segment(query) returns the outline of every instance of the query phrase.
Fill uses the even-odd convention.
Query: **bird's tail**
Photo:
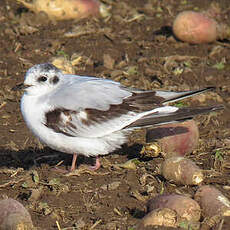
[[[142,117],[134,122],[125,128],[138,128],[150,126],[156,126],[170,123],[174,123],[184,121],[192,118],[197,115],[216,111],[220,110],[224,108],[223,105],[212,105],[214,106],[200,107],[196,107],[192,108],[192,107],[179,108],[174,112],[166,113],[162,113],[156,112]]]
[[[214,87],[207,87],[203,89],[189,91],[177,92],[160,91],[157,91],[157,94],[160,96],[164,97],[165,101],[164,99],[163,104],[167,104],[173,102],[185,99],[186,98],[201,94],[202,93],[214,90],[216,88]]]

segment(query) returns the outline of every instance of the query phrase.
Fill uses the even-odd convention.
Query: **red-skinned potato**
[[[213,42],[217,39],[218,35],[218,23],[213,19],[212,19],[201,13],[192,11],[186,11],[179,13],[175,19],[173,25],[173,32],[176,37],[182,41],[184,41],[193,44],[206,43]]]
[[[157,153],[161,153],[165,158],[169,158],[173,156],[183,156],[190,153],[197,147],[199,139],[199,132],[197,124],[194,120],[190,120],[180,123],[163,125],[147,131],[146,137],[146,141],[148,144],[146,148],[145,147],[146,152],[142,151],[143,155],[150,155],[147,151],[152,148],[155,153],[156,154],[152,156],[157,156],[156,152]]]
[[[147,209],[149,213],[153,210],[157,209],[168,208],[175,211],[181,218],[185,218],[186,220],[195,222],[200,220],[200,218],[201,212],[200,207],[196,201],[186,196],[176,194],[173,194],[169,195],[160,195],[155,197],[147,202]]]
[[[16,0],[21,3],[26,7],[36,13],[45,12],[48,16],[49,18],[57,20],[79,19],[84,18],[91,16],[95,16],[99,14],[100,5],[98,1],[96,0],[43,0],[34,0],[30,3],[29,3],[24,0]]]
[[[195,194],[194,198],[200,205],[202,209],[202,214],[204,218],[207,217],[212,217],[218,215],[226,216],[230,216],[230,201],[217,189],[213,186],[208,185],[204,185],[199,188]]]
[[[184,11],[178,14],[175,19],[172,27],[174,35],[180,40],[186,42],[193,44],[209,43],[215,41],[219,39],[228,39],[230,34],[230,30],[228,25],[218,22],[221,16],[221,10],[217,4],[212,4],[207,11],[202,12],[188,11]]]
[[[165,159],[161,166],[161,174],[168,180],[172,181],[177,184],[190,185],[197,185],[201,183],[203,181],[204,177],[202,170],[191,160],[183,157],[170,157],[172,158]]]
[[[30,214],[29,213],[22,204],[17,201],[13,199],[9,198],[10,199],[5,199],[0,201],[0,229],[3,230],[17,230],[21,229],[26,230],[30,230],[34,229]]]

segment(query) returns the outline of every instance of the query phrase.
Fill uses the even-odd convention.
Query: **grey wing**
[[[45,125],[55,131],[71,136],[100,137],[122,129],[141,117],[146,112],[158,107],[164,98],[156,97],[154,91],[142,91],[134,92],[130,89],[122,86],[118,83],[113,81],[103,79],[68,75],[66,79],[57,90],[49,98],[49,103],[52,110],[48,111],[45,116]]]
[[[109,105],[114,105],[122,103],[123,99],[132,95],[132,93],[124,89],[119,83],[109,80],[92,77],[87,77],[72,75],[64,75],[66,76],[65,80],[58,89],[51,96],[49,102],[52,106],[65,108],[71,110],[78,110],[79,108],[84,109],[88,108],[102,110],[106,110],[111,106]]]
[[[48,111],[45,116],[45,125],[55,131],[71,136],[98,137],[106,135],[119,130],[128,125],[135,120],[136,113],[131,111],[135,107],[131,108],[126,102],[124,105],[124,101],[132,95],[132,92],[123,87],[119,83],[112,81],[103,79],[68,75],[68,79],[61,85],[57,91],[50,95],[49,103],[52,110]]]
[[[130,102],[134,107],[134,103],[137,106],[144,106],[146,110],[146,104],[150,105],[150,108],[157,105],[163,105],[183,99],[198,94],[214,89],[211,87],[199,90],[179,92],[161,91],[162,90],[155,91],[151,91],[137,90],[125,87],[124,87],[117,82],[111,80],[92,77],[72,75],[64,75],[64,80],[59,88],[50,96],[49,101],[50,104],[56,107],[60,107],[65,108],[70,110],[85,109],[95,109],[104,111],[108,110],[111,105],[118,105],[122,103],[125,98],[130,98]]]
[[[129,126],[145,116],[151,114],[157,117],[163,114],[172,113],[176,111],[175,107],[164,106],[162,110],[161,106],[171,101],[175,101],[207,90],[192,91],[179,93],[175,93],[163,91],[149,91],[135,90],[123,87],[119,83],[104,79],[67,75],[67,80],[63,83],[59,89],[50,96],[49,102],[53,110],[47,111],[45,125],[50,128],[52,128],[55,132],[59,132],[69,136],[96,137],[104,136]]]
[[[186,98],[190,97],[206,92],[216,89],[213,87],[206,87],[208,88],[198,89],[200,90],[184,91],[178,92],[164,91],[158,90],[160,91],[156,91],[156,96],[164,98],[164,101],[162,102],[164,105],[169,103],[174,102],[185,99]]]

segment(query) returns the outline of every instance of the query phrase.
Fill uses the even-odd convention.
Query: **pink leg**
[[[73,155],[71,169],[70,170],[71,172],[75,170],[76,168],[77,155],[75,152]]]
[[[100,168],[101,164],[100,165],[99,157],[96,157],[96,162],[94,166],[90,166],[89,168],[94,171],[95,171]]]
[[[75,152],[73,155],[71,168],[70,169],[69,171],[56,168],[55,167],[55,171],[62,172],[62,173],[66,173],[74,171],[76,169],[77,155]],[[96,157],[96,162],[94,166],[90,166],[89,169],[94,171],[100,168],[101,165],[98,157]]]

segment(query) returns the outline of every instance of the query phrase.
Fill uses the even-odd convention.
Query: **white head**
[[[25,92],[26,95],[43,95],[51,91],[55,88],[59,86],[61,80],[62,74],[61,70],[60,70],[53,65],[49,63],[45,63],[43,64],[38,64],[30,68],[27,72],[25,76],[24,85],[26,87]]]

